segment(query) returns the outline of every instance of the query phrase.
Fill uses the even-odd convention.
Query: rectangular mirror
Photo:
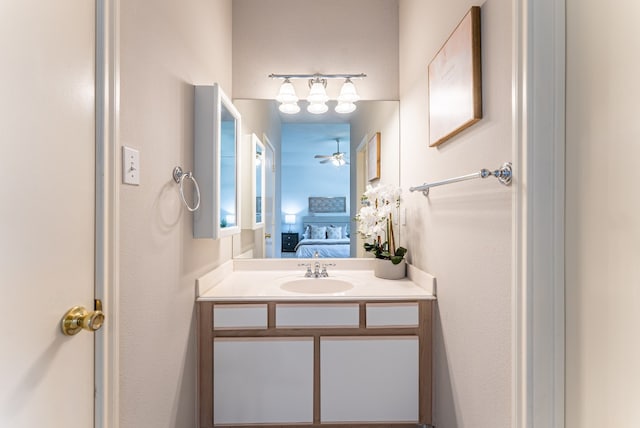
[[[250,174],[254,168],[250,154],[256,155],[250,136],[256,133],[265,145],[265,181],[263,217],[264,227],[253,228],[252,217],[245,211],[242,239],[234,239],[233,257],[277,258],[282,257],[304,258],[312,245],[320,245],[333,255],[340,245],[348,245],[340,257],[365,257],[362,238],[356,233],[357,224],[353,219],[360,208],[360,198],[367,185],[378,183],[400,185],[399,159],[399,101],[365,100],[359,101],[357,110],[347,115],[334,114],[332,108],[324,115],[305,114],[287,115],[280,113],[276,101],[257,99],[236,99],[234,103],[243,116],[243,144],[245,171],[242,183],[243,210],[252,210],[257,194],[252,193],[257,184]],[[380,178],[374,182],[368,182],[366,174],[367,142],[379,132],[381,137],[380,152]],[[305,233],[308,225],[340,227],[346,233],[340,239],[346,243],[327,240],[322,243],[315,242]],[[308,207],[310,197],[314,200],[332,198],[343,202],[339,209],[332,207],[326,210]],[[269,153],[276,153],[277,163],[269,163]]]
[[[241,132],[240,114],[218,84],[210,86],[195,86],[195,115],[194,174],[200,182],[201,203],[200,208],[194,215],[194,237],[216,239],[234,234],[240,233],[239,170],[238,160],[239,140]]]
[[[265,171],[264,165],[265,149],[263,144],[255,134],[251,134],[252,145],[252,183],[254,184],[252,187],[252,201],[254,201],[252,213],[253,223],[253,228],[256,229],[264,225],[263,216],[264,209]]]

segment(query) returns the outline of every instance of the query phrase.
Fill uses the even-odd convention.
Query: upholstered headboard
[[[342,227],[345,232],[347,237],[350,237],[351,220],[350,216],[345,215],[343,216],[302,216],[303,230],[303,235],[304,237],[304,232],[307,228],[308,225],[325,226],[337,226]]]

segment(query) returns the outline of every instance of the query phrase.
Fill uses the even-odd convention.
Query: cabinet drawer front
[[[227,305],[214,305],[213,312],[213,329],[220,329],[238,328],[242,329],[246,328],[253,329],[263,329],[267,328],[267,304],[229,304]]]
[[[277,304],[276,309],[276,327],[359,327],[359,306],[356,302],[355,304],[319,304],[315,305],[307,304]]]
[[[389,327],[393,326],[400,327],[416,327],[419,323],[419,312],[417,303],[367,303],[366,308],[366,321],[367,327]]]

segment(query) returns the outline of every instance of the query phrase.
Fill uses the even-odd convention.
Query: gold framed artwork
[[[380,178],[380,155],[381,137],[381,133],[377,132],[370,138],[367,144],[367,178],[369,182],[373,181]]]
[[[429,143],[431,147],[438,146],[477,122],[482,118],[481,58],[480,20],[480,7],[474,5],[465,16],[432,60],[428,67],[429,109]]]

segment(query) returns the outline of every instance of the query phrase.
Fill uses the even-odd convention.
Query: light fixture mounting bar
[[[366,73],[350,74],[323,74],[319,73],[313,74],[275,74],[271,73],[268,77],[274,79],[361,79],[367,77]]]

